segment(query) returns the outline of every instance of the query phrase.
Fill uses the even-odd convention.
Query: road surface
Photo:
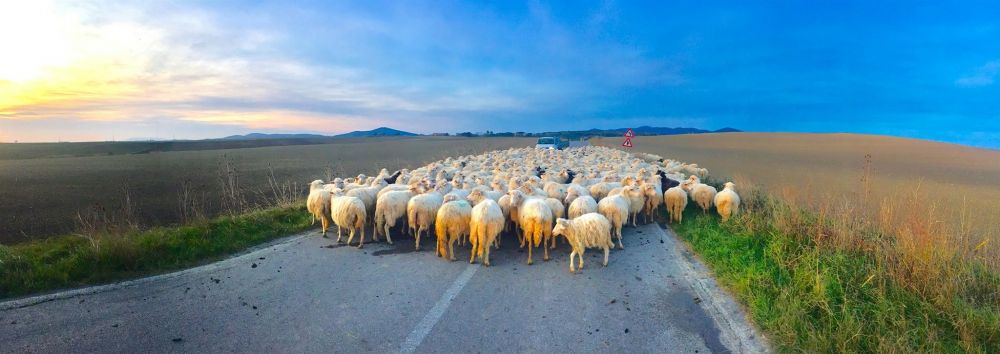
[[[0,303],[0,352],[360,352],[444,353],[449,352],[666,352],[689,353],[759,352],[765,350],[738,307],[718,289],[703,267],[666,231],[652,224],[626,229],[625,250],[612,250],[609,267],[601,267],[601,251],[591,250],[586,253],[586,267],[576,275],[568,272],[568,246],[561,242],[551,261],[543,262],[539,251],[534,265],[528,267],[515,239],[505,238],[502,249],[493,253],[491,268],[468,264],[468,249],[456,249],[460,261],[448,262],[433,255],[433,238],[424,240],[424,249],[414,253],[412,239],[398,236],[395,245],[367,244],[363,250],[333,245],[331,240],[318,237],[315,231],[297,235],[224,261],[189,270],[126,283]]]

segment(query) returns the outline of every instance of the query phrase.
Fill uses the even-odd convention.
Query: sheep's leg
[[[471,254],[469,263],[474,265],[476,257],[477,238],[470,238],[471,249],[472,251],[470,252]]]
[[[618,228],[617,232],[617,236],[619,249],[624,249],[622,241],[622,233],[620,228]]]
[[[325,238],[327,237],[328,222],[327,221],[324,217],[321,221],[322,233],[322,237]],[[314,221],[315,223],[315,218]]]
[[[548,252],[549,248],[547,246],[549,242],[549,237],[544,237],[543,235],[543,241],[542,245],[543,251],[543,261],[548,261],[550,260]]]
[[[353,239],[355,235],[355,231],[354,228],[349,228],[350,234],[349,232],[349,237],[347,241],[347,245],[350,246]]]
[[[569,269],[569,270],[571,273],[575,272],[574,261],[575,263],[576,251],[574,250],[572,250],[570,254]]]
[[[363,248],[365,238],[366,234],[364,222],[360,227],[360,238],[359,243],[357,248],[359,249]]]
[[[390,231],[390,227],[388,223],[385,223],[384,226],[384,230],[387,242],[391,245],[393,243],[390,236],[389,231]]]
[[[455,261],[456,259],[454,249],[455,240],[451,240],[448,245],[448,249],[449,257],[450,261]]]
[[[419,250],[420,248],[420,241],[422,226],[419,226],[417,230],[415,236],[415,250]]]
[[[608,264],[609,254],[610,251],[608,247],[606,245],[603,249],[604,251],[604,256],[603,265],[605,268]]]
[[[490,264],[489,259],[490,247],[489,243],[485,245],[480,245],[481,248],[483,248],[483,265],[488,267]]]
[[[532,265],[533,264],[532,255],[532,246],[529,241],[528,245],[528,258],[527,263],[528,265]]]
[[[338,237],[336,241],[337,245],[338,244],[341,242],[342,236],[342,229],[339,224],[338,226],[337,224],[338,233]]]

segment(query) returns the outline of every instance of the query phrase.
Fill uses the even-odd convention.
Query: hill
[[[366,131],[355,131],[348,133],[337,135],[335,137],[365,137],[388,136],[417,136],[418,134],[408,132],[394,129],[386,127],[381,127]]]

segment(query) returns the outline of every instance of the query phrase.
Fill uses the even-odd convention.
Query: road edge
[[[702,300],[699,305],[712,319],[720,331],[720,339],[726,346],[732,348],[737,353],[771,353],[766,337],[752,324],[742,306],[724,289],[720,288],[711,271],[673,230],[666,226],[656,228],[662,233],[661,237],[669,237],[673,239],[675,244],[673,255],[681,267],[683,275],[697,296]]]
[[[0,311],[4,311],[32,306],[42,303],[76,297],[76,296],[96,294],[167,279],[171,279],[189,274],[215,270],[228,266],[233,265],[240,260],[247,257],[255,257],[257,254],[279,250],[288,247],[296,241],[306,237],[316,230],[308,230],[299,233],[283,237],[263,244],[252,247],[217,261],[202,265],[177,271],[107,284],[91,286],[32,296],[0,302]]]

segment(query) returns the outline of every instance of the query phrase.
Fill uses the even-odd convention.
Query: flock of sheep
[[[528,247],[527,264],[532,264],[532,249],[542,246],[544,260],[549,260],[548,250],[556,247],[555,236],[564,236],[571,247],[569,271],[575,272],[575,257],[582,270],[584,249],[603,248],[605,267],[615,238],[622,249],[622,227],[630,222],[635,227],[640,216],[649,223],[661,204],[665,204],[672,222],[680,222],[689,198],[706,212],[714,205],[724,221],[738,212],[740,199],[731,182],[720,192],[700,180],[708,174],[706,169],[648,154],[632,154],[608,148],[588,146],[564,150],[517,148],[437,161],[411,171],[405,169],[391,173],[384,169],[375,177],[336,178],[327,185],[321,179],[311,182],[307,206],[315,221],[320,219],[324,238],[331,223],[337,226],[339,244],[343,228],[349,231],[347,243],[351,245],[356,233],[360,234],[359,248],[363,247],[366,223],[373,225],[375,241],[382,235],[392,245],[391,229],[402,222],[420,250],[421,236],[434,232],[437,239],[436,254],[455,261],[454,244],[471,243],[471,264],[478,258],[488,267],[490,247],[500,248],[500,234],[509,230],[519,236],[521,248]]]

